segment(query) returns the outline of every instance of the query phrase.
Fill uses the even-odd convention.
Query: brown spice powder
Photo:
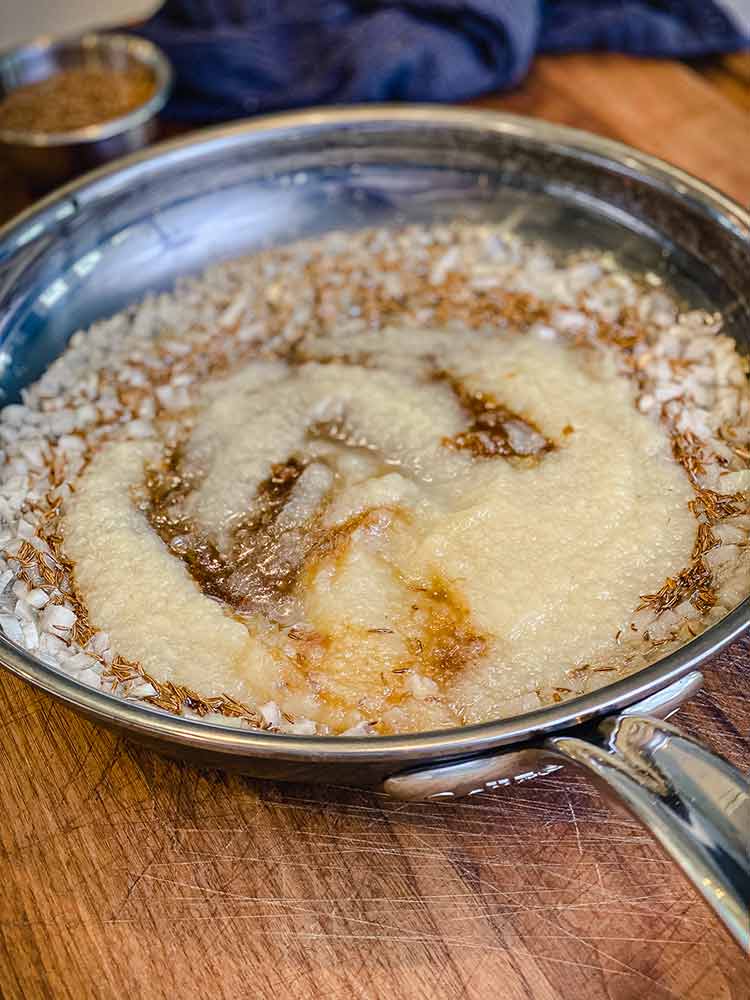
[[[54,133],[71,131],[119,118],[148,101],[155,89],[155,81],[152,73],[145,67],[133,64],[125,70],[79,67],[61,71],[46,79],[20,87],[0,101],[0,129]]]

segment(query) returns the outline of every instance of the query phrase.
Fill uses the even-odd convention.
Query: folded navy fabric
[[[169,0],[140,31],[164,49],[176,67],[177,87],[166,114],[180,120],[215,121],[261,112],[314,104],[377,101],[457,101],[512,86],[524,77],[535,53],[601,49],[644,55],[682,57],[737,50],[750,44],[749,0],[601,0],[351,0]]]

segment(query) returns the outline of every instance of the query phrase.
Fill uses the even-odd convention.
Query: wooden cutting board
[[[397,803],[364,791],[274,784],[200,771],[165,761],[85,722],[8,675],[0,674],[0,996],[5,1000],[44,998],[302,998],[557,1000],[746,1000],[750,995],[750,966],[678,873],[636,824],[610,811],[584,777],[566,771],[452,805]],[[750,202],[750,57],[735,57],[698,72],[680,65],[600,56],[542,59],[519,92],[477,103],[541,116],[614,136],[679,163],[745,202]],[[745,639],[706,669],[707,690],[679,713],[678,721],[744,770],[750,769],[750,641]],[[5,171],[6,204],[24,201],[22,183]]]

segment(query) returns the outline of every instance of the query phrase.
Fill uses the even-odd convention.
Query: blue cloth
[[[750,43],[750,34],[717,3],[704,0],[427,0],[168,0],[140,32],[164,48],[176,69],[177,87],[166,113],[172,118],[190,121],[218,121],[264,111],[315,104],[375,101],[457,101],[514,85],[524,77],[535,53],[606,49],[642,55],[685,57],[741,49]]]

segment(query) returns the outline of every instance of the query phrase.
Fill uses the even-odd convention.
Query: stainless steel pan
[[[621,145],[561,127],[504,115],[417,107],[374,107],[284,115],[204,132],[134,156],[63,189],[0,230],[0,402],[9,401],[60,352],[72,331],[213,260],[333,228],[456,218],[497,220],[518,209],[518,231],[568,249],[589,246],[613,249],[625,265],[662,274],[690,303],[724,311],[729,331],[744,351],[750,350],[750,215],[736,204],[685,173]],[[90,718],[163,752],[264,777],[379,786],[399,798],[460,795],[571,762],[585,769],[649,828],[745,948],[750,947],[748,908],[750,904],[750,786],[740,773],[661,720],[701,685],[700,665],[750,626],[750,598],[698,639],[643,671],[586,696],[512,719],[457,730],[376,739],[296,737],[246,732],[175,717],[82,686],[0,637],[0,660],[8,669]]]

